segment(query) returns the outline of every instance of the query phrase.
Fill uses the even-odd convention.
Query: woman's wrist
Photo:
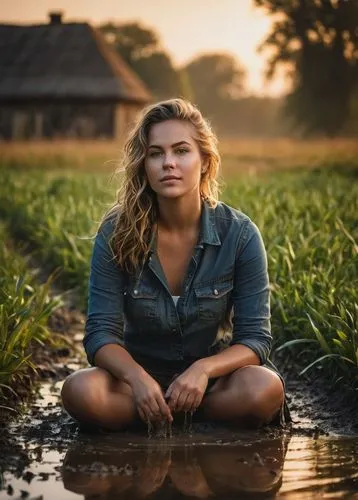
[[[135,363],[135,365],[126,370],[126,372],[123,377],[123,380],[131,386],[138,380],[144,376],[148,374],[147,373],[142,366],[137,363]]]
[[[198,368],[198,369],[208,377],[208,380],[211,376],[211,363],[209,358],[203,358],[198,360],[193,364]]]

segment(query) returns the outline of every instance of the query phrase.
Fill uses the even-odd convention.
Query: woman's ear
[[[209,160],[207,159],[203,159],[202,165],[201,168],[201,173],[203,174],[207,171],[209,164]]]

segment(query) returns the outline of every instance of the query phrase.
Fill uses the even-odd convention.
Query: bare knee
[[[203,405],[207,417],[222,420],[234,422],[240,425],[247,425],[256,427],[270,421],[280,409],[284,400],[284,391],[282,382],[279,376],[265,367],[250,365],[235,371],[224,380],[219,380],[216,385],[206,398]]]
[[[241,380],[245,394],[245,399],[247,407],[247,416],[252,418],[258,423],[262,423],[269,422],[281,408],[284,400],[284,390],[282,382],[279,376],[271,370],[264,367],[254,366],[249,366],[242,369]]]
[[[63,405],[69,414],[76,419],[92,422],[96,421],[100,410],[102,408],[103,392],[98,381],[97,375],[92,368],[88,368],[75,372],[68,376],[63,385],[61,392],[61,394]]]

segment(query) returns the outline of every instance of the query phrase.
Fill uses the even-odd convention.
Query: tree
[[[358,79],[358,1],[352,0],[254,0],[255,5],[263,9],[275,18],[271,32],[258,50],[269,49],[270,55],[268,62],[267,75],[270,79],[275,73],[278,67],[284,65],[293,85],[293,91],[287,96],[286,109],[307,132],[323,132],[329,135],[337,134],[349,117],[351,97],[356,87]]]
[[[138,75],[152,92],[156,99],[164,99],[181,95],[185,95],[187,89],[180,73],[174,67],[170,57],[165,50],[162,49],[159,37],[155,31],[144,27],[138,23],[120,24],[108,23],[99,27],[106,40]]]
[[[239,99],[243,92],[245,76],[245,71],[236,59],[232,55],[224,53],[209,53],[195,58],[183,68],[187,75],[190,84],[193,100],[206,115],[210,116],[214,116],[217,122],[224,120],[233,102]]]

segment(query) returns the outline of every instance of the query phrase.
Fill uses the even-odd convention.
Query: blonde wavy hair
[[[175,119],[184,121],[192,124],[195,131],[195,139],[198,145],[203,159],[207,161],[207,169],[202,175],[200,185],[200,197],[213,207],[217,206],[219,191],[219,185],[217,179],[221,161],[217,146],[218,140],[209,123],[192,103],[182,98],[174,98],[148,106],[142,110],[124,145],[122,161],[118,171],[124,174],[120,188],[117,190],[115,203],[107,212],[100,223],[114,217],[114,230],[110,240],[113,255],[119,266],[130,274],[134,273],[145,261],[150,249],[151,238],[156,229],[158,208],[155,193],[149,185],[145,171],[144,162],[147,152],[149,132],[152,125],[161,122]]]

